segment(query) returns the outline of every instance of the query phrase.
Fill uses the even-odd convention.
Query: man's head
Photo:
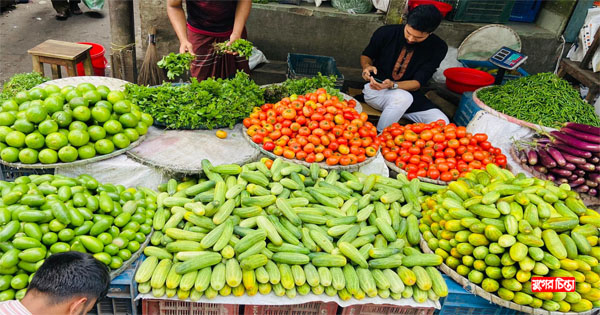
[[[442,16],[439,10],[434,5],[420,5],[415,8],[409,13],[404,33],[406,39],[409,44],[419,43],[423,41],[438,27],[442,20]]]
[[[102,263],[89,254],[72,251],[54,254],[47,258],[35,274],[30,284],[26,295],[22,302],[31,311],[44,306],[48,309],[55,309],[64,314],[87,314],[97,301],[105,296],[110,285],[110,279],[108,268]]]

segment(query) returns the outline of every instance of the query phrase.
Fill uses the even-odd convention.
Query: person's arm
[[[417,80],[394,81],[387,79],[380,83],[371,78],[371,87],[376,90],[388,89],[393,88],[394,83],[396,83],[398,89],[409,91],[416,91],[420,89],[421,83]]]
[[[362,71],[362,76],[365,81],[367,81],[371,80],[371,73],[376,74],[377,74],[377,68],[373,66],[373,62],[371,58],[367,56],[363,55],[361,55],[360,59],[360,63],[363,70]]]
[[[236,40],[241,38],[244,29],[251,10],[252,4],[252,0],[238,0],[237,6],[236,8],[234,24],[232,34],[231,34],[229,43],[231,44]]]
[[[192,44],[189,41],[187,37],[186,20],[185,13],[182,7],[182,0],[167,0],[167,14],[175,32],[180,42],[180,47],[179,52],[182,53],[189,52],[193,54],[194,52]]]

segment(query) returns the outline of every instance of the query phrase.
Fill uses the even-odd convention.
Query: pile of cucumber
[[[119,269],[139,250],[152,230],[152,221],[156,208],[156,192],[145,188],[126,188],[121,185],[101,184],[89,175],[81,175],[76,178],[45,174],[19,177],[12,182],[0,181],[0,301],[22,298],[33,275],[49,255],[60,252],[75,251],[87,252],[114,270]]]
[[[420,303],[446,296],[448,292],[444,279],[435,267],[443,262],[439,255],[422,253],[418,246],[420,235],[418,219],[425,194],[435,192],[444,187],[399,177],[395,179],[359,173],[327,171],[314,164],[310,168],[276,159],[259,161],[242,166],[234,165],[213,166],[207,161],[203,161],[204,178],[178,183],[174,180],[161,187],[157,199],[158,208],[153,222],[154,232],[150,244],[143,252],[148,257],[140,266],[135,275],[139,291],[159,297],[165,296],[196,301],[203,297],[254,295],[271,293],[292,298],[310,293],[337,296],[344,300],[378,296],[391,299],[411,298]]]
[[[518,304],[551,311],[570,312],[584,312],[600,306],[600,247],[598,241],[600,214],[587,208],[567,183],[557,186],[551,181],[526,177],[522,174],[514,175],[489,163],[487,171],[477,170],[473,171],[463,178],[449,184],[447,189],[441,190],[425,201],[420,227],[429,248],[445,259],[445,264],[486,291],[496,294],[503,299]],[[574,277],[576,281],[576,292],[553,292],[533,293],[531,277]]]

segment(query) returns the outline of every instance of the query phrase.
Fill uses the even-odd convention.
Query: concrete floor
[[[50,0],[29,0],[30,3],[18,4],[1,13],[0,18],[0,85],[15,74],[32,71],[32,62],[27,50],[48,39],[62,40],[73,42],[92,42],[100,44],[106,49],[105,56],[109,61],[106,75],[110,76],[110,28],[108,12],[108,0],[105,0],[104,10],[96,11],[91,11],[81,2],[80,7],[84,13],[83,15],[69,17],[66,21],[59,21],[55,19],[55,13]],[[136,39],[138,45],[137,58],[143,59],[140,42],[139,27],[138,0],[134,0],[134,7],[136,19]],[[46,65],[46,76],[51,76],[50,68]]]

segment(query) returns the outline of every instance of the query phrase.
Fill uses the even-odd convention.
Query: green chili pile
[[[551,73],[541,73],[539,74],[510,81],[501,86],[496,86],[484,89],[477,93],[477,97],[485,104],[498,111],[521,120],[549,127],[560,127],[563,123],[572,122],[600,127],[600,119],[594,112],[593,106],[582,100],[578,92],[570,86],[568,82]]]

